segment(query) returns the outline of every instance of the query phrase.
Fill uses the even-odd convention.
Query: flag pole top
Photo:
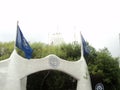
[[[19,21],[17,21],[17,26],[19,23]]]

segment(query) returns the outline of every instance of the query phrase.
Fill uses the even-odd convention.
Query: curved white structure
[[[91,85],[90,77],[89,74],[86,62],[84,58],[85,57],[81,57],[81,59],[77,61],[68,61],[60,58],[55,55],[52,54],[40,59],[32,59],[28,60],[18,55],[15,50],[14,50],[10,57],[6,60],[1,61],[0,64],[0,90],[26,90],[26,80],[27,76],[31,74],[39,71],[48,70],[56,70],[64,72],[73,77],[77,79],[77,90],[92,90]]]

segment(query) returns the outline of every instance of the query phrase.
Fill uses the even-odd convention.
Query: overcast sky
[[[78,41],[79,39],[79,35],[80,31],[81,31],[84,37],[89,43],[91,45],[97,49],[101,49],[105,47],[109,49],[113,56],[120,56],[119,34],[120,32],[120,0],[0,0],[0,41],[4,42],[7,41],[14,41],[16,36],[16,28],[17,20],[19,21],[19,25],[24,35],[28,41],[33,42],[37,41],[37,42],[41,41],[42,42],[48,42],[48,34],[51,33],[61,32],[66,42],[68,42],[72,41],[74,37],[74,33],[76,33],[77,39]]]

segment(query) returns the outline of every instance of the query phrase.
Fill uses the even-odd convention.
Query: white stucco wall
[[[52,69],[50,70],[56,70],[64,72],[70,75],[78,80],[77,86],[77,90],[92,90],[91,87],[91,83],[87,66],[86,62],[84,58],[85,57],[81,57],[81,59],[77,61],[72,62],[70,61],[65,60],[60,58],[55,55],[52,54],[40,59],[32,59],[28,60],[18,55],[15,50],[14,50],[9,59],[6,60],[2,62],[0,62],[0,81],[3,81],[1,82],[0,83],[0,90],[26,90],[26,77],[31,74],[40,71]]]
[[[7,59],[0,62],[0,90],[3,90],[4,86],[6,83],[6,79],[7,75],[8,67],[10,60],[11,59]]]

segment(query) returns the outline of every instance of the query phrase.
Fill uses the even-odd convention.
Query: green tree
[[[11,56],[9,55],[12,53],[14,45],[14,42],[12,42],[4,43],[0,42],[0,60],[3,60]]]
[[[94,88],[96,83],[101,82],[105,85],[105,89],[110,90],[108,89],[115,90],[119,90],[119,84],[120,84],[119,82],[120,72],[118,60],[117,58],[113,58],[107,48],[103,48],[105,49],[100,50],[97,52],[95,53],[97,54],[95,58],[94,56],[94,61],[93,63],[89,63],[89,69],[92,80],[93,88]]]

